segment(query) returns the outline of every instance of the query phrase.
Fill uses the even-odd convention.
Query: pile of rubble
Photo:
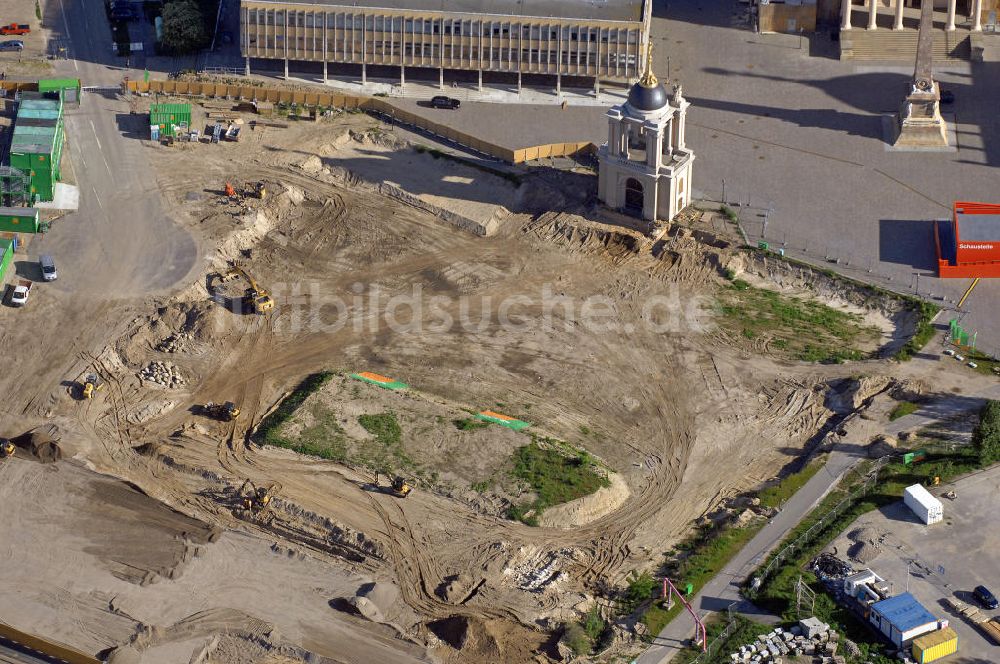
[[[137,376],[143,381],[147,381],[166,388],[178,388],[182,386],[186,383],[177,366],[167,363],[154,361],[142,369]]]
[[[158,343],[155,349],[160,352],[171,353],[182,351],[185,349],[186,342],[192,338],[192,334],[185,332],[172,334]]]
[[[786,658],[799,657],[812,657],[813,664],[843,664],[847,661],[844,656],[837,654],[840,637],[839,633],[830,629],[828,625],[815,618],[809,618],[788,630],[777,628],[766,634],[758,636],[756,642],[741,646],[739,650],[730,654],[730,660],[734,663],[757,664],[783,664]]]
[[[855,573],[853,567],[846,561],[842,560],[830,553],[824,552],[815,558],[812,563],[810,568],[822,582],[837,580]]]

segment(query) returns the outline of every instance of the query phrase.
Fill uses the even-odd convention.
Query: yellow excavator
[[[2,438],[4,439],[0,439],[0,458],[14,457],[16,450],[15,445],[8,439]]]
[[[241,411],[235,403],[228,401],[223,403],[208,402],[203,407],[203,412],[206,416],[226,422],[230,422],[236,420],[239,416]]]
[[[86,375],[81,387],[81,395],[83,399],[92,399],[95,393],[103,388],[104,382],[98,374],[94,373],[90,373]]]
[[[263,289],[239,263],[234,262],[229,270],[220,277],[223,283],[240,278],[246,281],[248,287],[242,299],[243,306],[250,309],[257,314],[264,314],[274,309],[274,302],[267,290]]]
[[[245,510],[252,515],[258,515],[265,511],[271,504],[273,500],[280,491],[282,486],[278,483],[274,482],[266,486],[256,486],[251,480],[247,479],[240,488],[238,492],[240,506]]]
[[[407,497],[412,490],[412,486],[401,476],[397,476],[393,478],[389,490],[391,494],[397,497],[403,498]]]

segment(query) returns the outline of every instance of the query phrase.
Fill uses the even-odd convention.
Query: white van
[[[39,263],[43,278],[46,281],[53,281],[57,279],[57,270],[53,258],[49,255],[41,255],[39,258]]]

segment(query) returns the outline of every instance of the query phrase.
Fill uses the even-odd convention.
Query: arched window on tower
[[[643,162],[647,160],[646,151],[646,136],[643,127],[632,125],[628,125],[628,159],[631,161],[638,161]]]

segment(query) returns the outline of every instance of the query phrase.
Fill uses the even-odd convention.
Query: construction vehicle
[[[239,190],[228,180],[225,184],[225,196],[230,199],[234,199],[240,201],[247,197],[253,197],[262,200],[266,197],[266,187],[264,181],[259,181],[251,185],[246,185]]]
[[[228,401],[223,403],[219,403],[209,402],[204,405],[202,410],[205,415],[212,418],[226,422],[230,422],[236,420],[239,416],[241,412],[234,402]]]
[[[8,439],[2,438],[4,439],[0,439],[0,458],[4,458],[11,457],[15,455],[16,448],[14,444]]]
[[[267,486],[257,486],[248,478],[238,490],[239,506],[252,515],[258,515],[265,511],[271,504],[273,500],[280,491],[282,486],[278,483],[274,482]]]
[[[103,388],[104,382],[98,374],[94,373],[87,374],[81,386],[81,397],[84,399],[92,399],[95,392]]]
[[[412,486],[401,476],[395,476],[389,488],[389,492],[396,497],[403,498],[407,497],[412,490]]]
[[[223,282],[227,282],[237,278],[243,278],[247,283],[248,287],[243,296],[242,300],[243,308],[252,310],[255,314],[264,314],[270,311],[274,308],[274,302],[269,293],[258,284],[246,271],[240,264],[234,262],[230,270],[221,277]]]

